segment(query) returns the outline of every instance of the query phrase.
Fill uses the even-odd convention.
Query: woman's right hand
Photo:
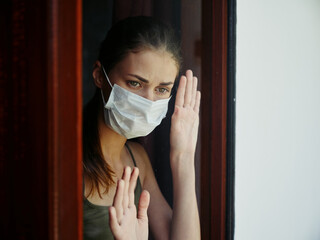
[[[109,217],[110,221],[109,223],[110,227],[115,239],[120,240],[148,240],[148,220],[147,211],[149,204],[150,200],[150,196],[148,191],[144,190],[141,194],[139,202],[138,212],[134,203],[135,195],[134,197],[134,192],[137,180],[139,173],[139,169],[135,167],[131,173],[131,167],[126,167],[123,174],[122,179],[118,181],[116,193],[114,198],[113,205],[109,209]]]

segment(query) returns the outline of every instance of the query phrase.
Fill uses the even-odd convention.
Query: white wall
[[[237,64],[236,83],[237,87],[236,142],[235,225],[235,240],[320,240],[320,234],[320,0],[237,0]]]

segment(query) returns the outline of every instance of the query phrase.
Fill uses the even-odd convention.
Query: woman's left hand
[[[188,70],[186,73],[186,76],[181,76],[179,85],[176,97],[175,108],[174,112],[172,116],[170,137],[171,151],[172,154],[194,154],[196,146],[198,132],[199,120],[200,93],[197,89],[198,80],[193,75],[192,71]]]
[[[171,239],[200,239],[200,227],[195,188],[195,175],[194,158],[198,132],[199,120],[200,93],[197,89],[197,78],[193,76],[192,70],[188,70],[185,76],[181,77],[176,98],[174,114],[172,116],[170,139],[170,162],[172,171],[173,183],[173,190],[174,194],[173,201],[173,211],[171,231]]]

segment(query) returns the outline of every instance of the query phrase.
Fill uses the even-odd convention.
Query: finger
[[[118,221],[120,222],[122,218],[123,214],[123,198],[124,184],[124,180],[121,179],[118,181],[116,193],[114,199],[113,205],[115,208]]]
[[[129,196],[128,194],[129,184],[131,173],[131,169],[128,165],[128,167],[125,167],[122,179],[124,180],[124,187],[123,200],[122,202],[124,211],[128,208],[129,202]]]
[[[177,106],[182,107],[184,103],[184,97],[186,85],[186,82],[187,80],[185,76],[181,76],[177,92],[175,104]]]
[[[197,77],[193,77],[193,81],[192,92],[191,105],[190,103],[192,109],[193,108],[194,108],[196,100],[197,91],[197,87],[198,81]]]
[[[201,92],[199,91],[197,91],[196,95],[196,99],[195,103],[194,110],[198,115],[199,113],[199,111],[201,99]]]
[[[183,106],[185,107],[190,106],[192,97],[193,78],[193,74],[191,70],[187,70],[186,74],[187,80],[185,94],[184,99],[185,97]]]
[[[109,210],[109,225],[112,232],[114,236],[117,236],[120,230],[120,226],[117,219],[116,210],[114,207],[110,207]]]
[[[150,195],[148,191],[144,190],[141,194],[140,196],[138,210],[137,218],[140,220],[148,220],[148,217],[147,212],[150,201]]]
[[[137,180],[139,173],[139,169],[136,167],[135,167],[132,172],[129,185],[129,207],[133,207],[135,204],[134,199],[135,201],[135,193],[134,193],[137,181]]]

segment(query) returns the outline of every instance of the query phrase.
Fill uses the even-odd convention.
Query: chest
[[[88,198],[87,196],[87,200],[93,204],[101,206],[111,206],[113,202],[114,197],[116,192],[116,184],[112,184],[114,185],[110,186],[109,191],[106,193],[103,192],[105,191],[101,189],[101,199],[99,195],[96,190],[95,193],[90,195]],[[87,189],[86,190],[85,192],[89,192],[91,190]]]
[[[116,193],[117,185],[118,180],[122,178],[123,172],[123,168],[124,170],[125,166],[129,166],[133,169],[134,165],[131,159],[127,158],[125,162],[125,164],[122,164],[117,166],[113,166],[112,168],[115,174],[113,178],[114,183],[113,184],[109,186],[108,191],[106,191],[106,188],[101,186],[99,187],[100,192],[100,196],[96,190],[95,189],[92,195],[91,193],[89,197],[88,194],[91,190],[91,184],[87,181],[85,181],[85,189],[84,193],[87,198],[88,201],[93,204],[101,206],[111,206],[113,202],[114,197]]]

